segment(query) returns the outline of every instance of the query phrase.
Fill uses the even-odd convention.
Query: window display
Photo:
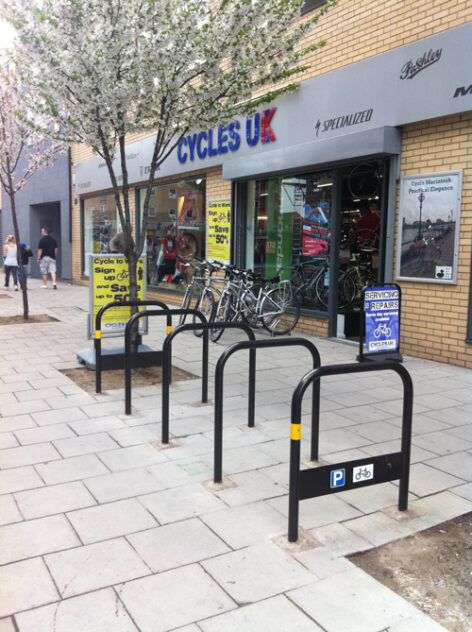
[[[247,227],[249,242],[253,241],[253,249],[248,247],[246,265],[266,277],[272,277],[280,271],[283,278],[290,278],[299,301],[304,307],[326,311],[327,307],[317,298],[316,291],[317,280],[322,270],[326,269],[330,246],[330,228],[331,196],[333,181],[331,172],[294,176],[287,176],[249,182],[248,197],[249,201]]]
[[[105,254],[109,252],[109,242],[117,232],[117,212],[115,200],[113,195],[106,195],[98,197],[88,198],[82,200],[83,215],[83,257],[82,268],[84,276],[90,276],[89,263],[89,256],[92,254]]]
[[[148,222],[146,228],[146,246],[148,283],[155,286],[168,287],[180,287],[186,284],[185,263],[196,256],[205,257],[205,236],[206,232],[205,215],[205,178],[200,176],[198,178],[185,180],[175,183],[153,187],[149,204]],[[140,210],[142,215],[145,190],[140,189]]]

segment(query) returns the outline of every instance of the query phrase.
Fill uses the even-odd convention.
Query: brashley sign
[[[267,172],[291,168],[282,150],[297,147],[308,149],[311,164],[324,161],[321,141],[384,127],[395,127],[410,123],[472,110],[472,90],[469,85],[472,74],[472,24],[467,24],[303,82],[296,92],[282,96],[268,108],[257,113],[250,119],[240,118],[214,129],[197,130],[187,135],[157,173],[158,179],[222,164],[226,167],[241,160],[244,167],[237,172],[249,176],[254,166],[253,158],[257,157],[259,171]],[[75,181],[76,191],[79,195],[112,188],[103,158],[95,157],[76,165]],[[153,148],[153,137],[126,146],[130,184],[146,181]],[[115,163],[119,173],[119,156]]]

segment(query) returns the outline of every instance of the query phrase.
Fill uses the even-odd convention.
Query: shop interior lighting
[[[333,186],[333,182],[321,182],[316,186],[319,188]]]
[[[260,220],[267,220],[268,218],[268,216],[266,215],[261,215],[260,217],[259,215],[257,219]]]
[[[260,193],[259,196],[260,197],[267,196],[270,194],[267,192],[262,192],[264,193]]]

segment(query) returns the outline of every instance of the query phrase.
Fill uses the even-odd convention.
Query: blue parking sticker
[[[330,486],[331,488],[335,488],[340,487],[345,485],[345,469],[339,469],[337,470],[332,470],[330,473]]]

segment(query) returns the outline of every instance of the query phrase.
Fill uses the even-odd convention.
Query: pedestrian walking
[[[50,236],[48,228],[41,228],[41,237],[38,246],[38,251],[37,262],[40,267],[43,280],[43,284],[40,288],[47,289],[47,276],[49,272],[51,275],[53,285],[53,289],[57,289],[56,278],[56,259],[58,251],[58,248],[56,240]]]
[[[25,287],[27,284],[26,282],[29,271],[29,259],[34,256],[30,246],[26,246],[24,243],[20,243],[20,252],[22,260],[25,280]],[[21,277],[19,280],[21,286]]]
[[[18,271],[17,248],[15,241],[15,237],[12,235],[8,235],[4,247],[4,260],[5,282],[4,287],[5,285],[6,290],[9,286],[10,274],[13,278],[14,290],[18,292]]]

